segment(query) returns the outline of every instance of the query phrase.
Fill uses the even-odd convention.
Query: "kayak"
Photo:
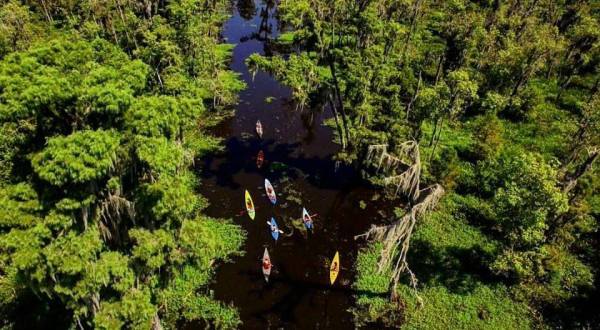
[[[248,216],[249,214],[250,219],[254,220],[255,216],[255,210],[253,202],[249,192],[246,189],[245,194],[245,205],[247,210]]]
[[[261,169],[260,168],[262,167],[264,160],[264,153],[261,149],[258,153],[256,162],[257,168]]]
[[[265,179],[265,184],[264,182],[265,188],[265,190],[269,199],[271,202],[271,203],[275,205],[277,200],[276,197],[273,187],[268,179]]]
[[[336,251],[330,267],[330,283],[333,285],[339,273],[339,252]]]
[[[256,124],[256,131],[259,137],[262,138],[263,132],[262,124],[261,123],[259,119]]]
[[[262,260],[262,271],[266,282],[268,282],[271,271],[272,266],[269,254],[267,248],[265,248]]]
[[[274,218],[272,216],[271,221],[267,221],[267,223],[270,227],[271,234],[274,240],[277,241],[280,233],[282,233],[284,232],[280,230]]]
[[[306,228],[306,229],[310,230],[313,229],[313,221],[307,210],[304,207],[302,213],[303,213],[302,218],[304,224]]]

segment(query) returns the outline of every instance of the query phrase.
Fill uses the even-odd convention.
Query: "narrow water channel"
[[[269,40],[277,37],[279,30],[274,1],[241,0],[234,3],[232,16],[224,27],[223,35],[227,42],[236,44],[230,69],[239,73],[248,86],[241,94],[234,116],[217,127],[215,133],[226,140],[224,154],[203,160],[202,193],[212,205],[205,211],[211,216],[232,219],[247,231],[247,240],[243,247],[245,255],[219,266],[212,289],[217,299],[234,305],[240,312],[244,329],[292,328],[305,329],[347,329],[355,327],[350,309],[353,305],[353,268],[358,246],[352,237],[365,231],[375,219],[382,216],[383,202],[371,200],[375,192],[361,184],[352,170],[343,167],[337,168],[332,157],[339,149],[333,141],[332,130],[322,124],[330,112],[317,109],[297,110],[291,99],[290,90],[265,73],[259,72],[253,79],[244,62],[249,55],[256,53],[272,55]],[[334,286],[329,284],[329,262],[337,250],[340,254],[341,272]],[[266,284],[261,271],[261,259],[265,246],[269,251],[273,265],[270,281]],[[303,205],[312,214],[316,214],[314,233],[307,233],[301,224],[301,213]],[[252,221],[244,212],[244,192],[246,188],[251,194],[257,209],[256,218]],[[272,239],[266,222],[274,216],[285,233],[277,243]],[[277,205],[271,205],[265,193],[263,184],[266,177],[272,182],[278,197]],[[254,132],[257,119],[262,122],[264,129],[263,139],[259,139]],[[256,156],[261,149],[265,155],[265,162],[260,170],[256,165]]]

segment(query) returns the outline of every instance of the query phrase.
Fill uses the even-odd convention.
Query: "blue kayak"
[[[273,238],[273,239],[277,241],[280,233],[282,233],[281,229],[280,231],[277,224],[274,218],[272,217],[270,222],[267,222],[267,223],[270,227],[271,234]]]

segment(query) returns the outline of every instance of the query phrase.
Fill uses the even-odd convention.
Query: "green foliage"
[[[179,145],[171,143],[164,137],[143,137],[139,136],[137,140],[137,155],[141,161],[147,164],[152,175],[175,175],[179,169],[187,165],[184,161],[184,149]]]
[[[170,139],[175,139],[180,135],[182,129],[193,127],[193,123],[203,111],[203,105],[198,102],[194,102],[186,98],[176,98],[168,96],[151,96],[138,99],[126,113],[126,120],[127,124],[132,131],[137,134],[149,137],[159,137],[164,136]]]
[[[209,264],[212,259],[226,259],[231,251],[237,250],[241,245],[244,239],[244,235],[235,225],[208,218],[203,219],[187,220],[182,225],[180,235],[181,244],[196,261],[201,265]]]
[[[432,249],[447,249],[478,250],[482,257],[494,253],[497,248],[497,243],[487,238],[481,230],[475,227],[468,226],[468,222],[478,218],[485,217],[491,210],[491,206],[487,205],[482,201],[472,196],[464,196],[453,194],[446,197],[439,209],[432,213],[427,217],[423,219],[422,224],[415,233],[415,240],[425,242]],[[453,233],[449,236],[447,233]]]
[[[239,227],[223,220],[210,219],[200,214],[208,202],[197,194],[198,179],[190,168],[195,157],[220,148],[220,140],[207,134],[206,128],[224,118],[219,109],[236,101],[236,93],[244,87],[238,76],[226,69],[232,46],[219,44],[219,28],[226,17],[227,1],[208,2],[196,0],[170,4],[158,3],[148,7],[131,2],[76,2],[31,3],[29,8],[11,0],[0,5],[0,184],[0,315],[10,323],[15,307],[31,301],[28,297],[35,296],[42,305],[59,304],[73,317],[71,327],[114,329],[177,328],[183,321],[200,320],[217,328],[235,328],[240,322],[236,310],[217,302],[205,290],[211,280],[216,262],[228,260],[240,250],[245,234]]]
[[[279,56],[273,57],[268,59],[257,54],[252,54],[246,59],[246,63],[255,74],[258,69],[270,72],[279,80],[292,88],[294,98],[302,105],[307,105],[311,94],[317,92],[322,86],[330,74],[326,68],[319,66],[306,52],[299,55],[291,54],[287,60]]]
[[[41,27],[37,25],[32,14],[26,6],[14,0],[6,1],[0,6],[0,58],[11,52],[24,49],[38,36],[42,34]]]
[[[548,226],[548,222],[552,219],[565,213],[568,209],[568,202],[566,194],[557,186],[557,168],[547,163],[538,155],[516,150],[516,154],[504,153],[494,162],[488,165],[483,165],[481,171],[482,177],[489,178],[495,182],[484,181],[484,186],[496,187],[492,201],[497,221],[502,233],[508,240],[507,244],[514,248],[536,246],[545,240],[544,234]]]
[[[40,219],[38,216],[42,208],[39,202],[36,191],[29,185],[25,183],[18,183],[20,184],[6,186],[0,188],[0,203],[3,207],[0,211],[0,228],[10,228],[19,227],[26,228],[34,226]]]
[[[444,287],[429,287],[419,292],[424,302],[425,307],[420,308],[411,291],[405,286],[400,288],[400,295],[406,298],[406,309],[407,319],[403,329],[434,329],[440,326],[456,329],[529,329],[533,328],[525,305],[513,303],[506,289],[502,287],[490,287],[480,284],[470,292],[463,294],[450,291]]]
[[[358,291],[357,301],[356,320],[360,325],[377,320],[386,324],[411,329],[435,329],[441,326],[454,329],[528,329],[532,328],[528,310],[524,304],[514,302],[505,286],[491,286],[477,280],[464,280],[469,288],[458,290],[440,278],[428,283],[417,292],[423,303],[418,301],[413,291],[407,286],[401,284],[397,293],[402,301],[401,307],[389,301],[388,286],[389,282],[386,271],[377,273],[380,248],[379,244],[372,244],[359,253],[356,264],[357,280],[353,286]],[[460,248],[472,248],[480,243],[481,234],[463,233],[465,224],[437,211],[428,222],[419,227],[417,232],[418,240],[434,245],[436,250],[440,249],[450,251]],[[464,269],[457,268],[461,261],[447,252],[440,252],[439,256],[445,256],[444,267],[449,271],[463,273]],[[420,266],[420,262],[413,262],[412,266]],[[419,278],[427,274],[417,272]],[[444,217],[445,223],[440,221],[439,217]],[[422,260],[426,265],[430,260]],[[402,312],[398,313],[398,308],[402,308]]]
[[[108,175],[116,160],[116,151],[119,145],[119,138],[114,132],[98,130],[100,131],[80,131],[64,137],[56,137],[49,139],[46,147],[40,152],[33,156],[32,163],[34,170],[39,177],[48,182],[55,185],[63,185],[67,183],[83,183],[100,179]]]
[[[295,40],[295,36],[297,32],[290,31],[290,32],[281,33],[278,37],[277,40],[278,43],[284,45],[288,45],[293,44],[294,40]]]
[[[200,294],[194,294],[194,288],[205,283],[208,278],[206,271],[190,266],[185,266],[183,270],[176,275],[170,286],[161,293],[160,298],[165,304],[166,308],[165,315],[165,320],[171,324],[176,320],[183,318],[189,321],[203,319],[212,323],[214,327],[221,329],[233,329],[240,325],[239,315],[234,308],[226,306],[213,300],[211,296]]]
[[[292,44],[300,50],[289,56],[262,57],[254,54],[247,61],[252,70],[263,69],[294,90],[294,96],[303,106],[323,95],[334,116],[326,123],[337,129],[334,136],[341,146],[337,159],[361,168],[369,145],[387,144],[390,152],[406,140],[415,140],[421,148],[422,182],[442,184],[451,197],[443,203],[444,216],[436,213],[430,217],[445,224],[434,225],[429,221],[417,231],[412,242],[413,255],[433,250],[440,260],[458,268],[449,271],[444,263],[425,272],[435,278],[451,277],[464,270],[456,265],[455,249],[474,249],[483,255],[477,262],[479,276],[486,273],[493,285],[479,283],[477,274],[465,275],[461,282],[478,287],[476,296],[486,300],[497,292],[503,297],[526,303],[542,315],[542,322],[552,319],[556,327],[574,327],[595,324],[594,316],[585,315],[585,321],[575,324],[561,324],[572,317],[566,309],[572,301],[594,303],[586,292],[597,279],[597,243],[592,234],[597,230],[599,180],[594,165],[599,157],[598,122],[600,16],[591,2],[553,3],[530,1],[481,2],[463,1],[361,1],[283,0],[278,7],[279,18],[292,29],[275,41],[285,46]],[[425,288],[451,305],[463,300],[470,303],[480,298],[448,292],[454,283],[428,281]],[[374,298],[361,306],[373,305],[371,316],[380,314],[380,302]],[[466,324],[454,319],[456,328],[481,328],[477,323]],[[454,243],[453,249],[436,246],[445,241]],[[400,174],[401,165],[396,173],[386,173],[389,179]],[[380,171],[371,181],[382,183]],[[514,328],[519,324],[507,323],[501,327]],[[419,311],[408,309],[406,318]],[[368,177],[374,174],[366,170],[361,172]]]
[[[127,60],[127,56],[116,47],[100,39],[90,42],[64,37],[42,43],[28,51],[9,54],[0,66],[0,85],[2,89],[0,96],[0,117],[3,121],[12,120],[41,119],[42,114],[46,117],[46,121],[36,122],[40,129],[54,129],[71,121],[76,128],[81,122],[97,114],[113,115],[122,113],[132,101],[134,93],[144,88],[147,66],[140,62]]]
[[[353,284],[353,288],[357,291],[356,302],[357,308],[353,311],[355,315],[355,321],[359,325],[378,320],[382,320],[389,324],[393,324],[396,320],[393,312],[394,306],[388,299],[389,272],[377,272],[373,270],[378,269],[378,259],[381,248],[378,244],[374,244],[360,251],[355,264],[355,268],[357,273],[356,280]]]
[[[172,225],[172,222],[179,222],[186,218],[192,217],[197,210],[202,209],[205,204],[204,199],[196,194],[193,189],[196,179],[191,173],[187,172],[177,176],[163,176],[155,182],[142,185],[140,195],[140,204],[146,207],[147,216],[151,216],[153,221],[155,221],[159,224]]]
[[[146,266],[150,269],[156,269],[161,267],[168,262],[167,257],[171,251],[176,247],[174,239],[169,232],[161,229],[153,231],[135,228],[129,231],[129,235],[135,243],[135,245],[131,253],[133,257],[138,259]]]
[[[156,308],[151,301],[151,295],[148,291],[144,291],[136,289],[133,289],[126,293],[120,301],[108,302],[102,308],[94,319],[94,327],[100,329],[115,329],[119,328],[144,329],[151,328],[153,323],[153,317],[157,312]]]

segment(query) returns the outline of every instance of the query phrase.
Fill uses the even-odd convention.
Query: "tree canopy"
[[[438,211],[420,217],[423,225],[416,224],[417,245],[445,239],[461,230],[476,230],[496,247],[482,256],[469,258],[461,263],[476,265],[496,283],[506,287],[510,298],[535,310],[535,319],[560,327],[584,326],[597,323],[587,309],[574,307],[589,304],[598,281],[597,235],[598,225],[598,168],[593,166],[599,154],[597,125],[600,48],[600,15],[594,1],[392,1],[386,0],[360,1],[282,0],[279,6],[279,14],[286,30],[275,42],[292,49],[295,54],[267,56],[251,55],[246,62],[252,69],[269,71],[291,88],[298,103],[331,111],[331,125],[336,128],[336,140],[343,148],[336,158],[361,169],[365,177],[393,192],[406,191],[407,205],[388,225],[368,231],[381,239],[397,239],[404,245],[412,235],[402,235],[411,221],[403,221],[423,200],[414,198],[414,178],[417,174],[424,183],[441,184],[448,192]],[[421,238],[420,231],[430,230],[433,225],[429,218],[441,219],[438,212],[445,213],[464,229]],[[394,255],[400,262],[380,262],[389,259],[391,244],[384,243],[376,272],[391,275],[406,256],[403,248]],[[416,172],[413,161],[403,157],[407,141],[413,141],[420,147],[421,161]],[[360,263],[356,288],[362,289],[373,284],[363,277],[375,276]],[[377,301],[359,298],[368,314],[379,307]],[[439,283],[428,283],[417,288],[429,295],[434,292],[429,285],[444,285]],[[374,167],[370,156],[373,150],[384,150]],[[389,315],[380,311],[368,317],[386,319]],[[441,251],[437,258],[451,259],[450,251]],[[417,269],[427,262],[414,261]],[[415,271],[416,278],[428,275]],[[399,288],[405,299],[407,291]],[[326,102],[318,102],[324,94]]]
[[[221,108],[234,102],[243,84],[226,66],[231,47],[220,45],[218,31],[226,15],[227,1],[186,1],[178,4],[121,2],[28,2],[0,2],[0,171],[0,299],[3,326],[11,324],[17,305],[35,301],[41,305],[57,300],[72,318],[72,326],[79,328],[175,328],[182,321],[201,321],[219,328],[233,328],[240,323],[236,310],[213,299],[207,287],[211,280],[215,261],[226,261],[238,253],[246,234],[229,220],[209,218],[202,213],[208,202],[197,194],[197,179],[191,167],[195,158],[219,147],[219,140],[209,135],[205,129],[222,117]]]

